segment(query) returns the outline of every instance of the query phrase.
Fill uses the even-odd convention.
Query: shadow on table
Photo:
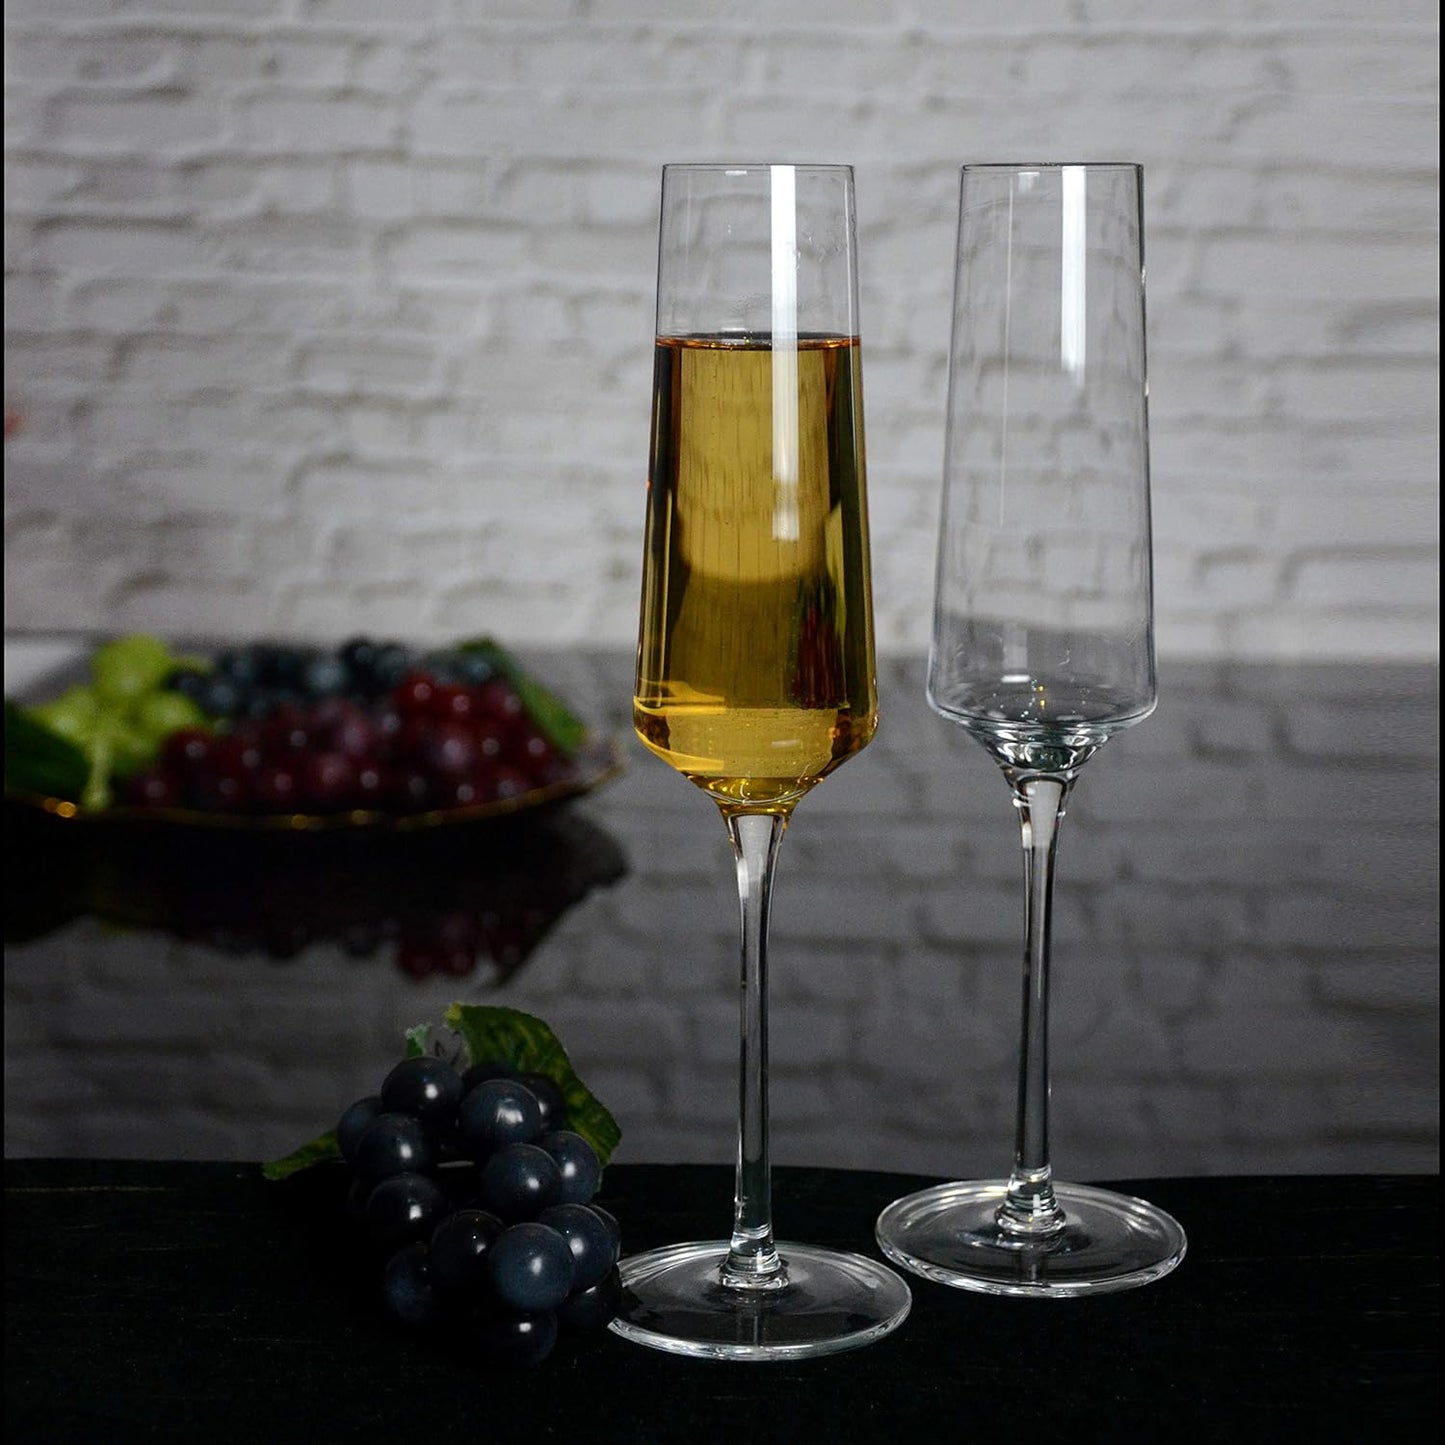
[[[5,940],[8,945],[42,937],[85,915],[124,928],[152,930],[228,953],[289,961],[317,942],[337,943],[358,958],[388,957],[401,972],[417,978],[446,974],[498,984],[513,975],[562,916],[595,888],[616,883],[629,869],[617,840],[582,814],[561,807],[523,818],[490,820],[429,833],[233,833],[143,826],[80,827],[7,803],[5,832],[8,850]]]

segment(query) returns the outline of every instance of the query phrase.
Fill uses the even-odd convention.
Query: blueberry
[[[295,704],[301,701],[299,692],[294,688],[279,684],[271,685],[258,685],[245,693],[240,711],[248,718],[269,717],[288,704]]]
[[[304,669],[311,655],[307,649],[289,643],[261,644],[257,649],[260,678],[262,682],[295,690],[299,689]]]
[[[488,1159],[481,1172],[478,1196],[483,1206],[507,1222],[533,1218],[544,1209],[560,1202],[561,1173],[553,1158],[534,1144],[514,1144],[499,1150]]]
[[[617,1262],[617,1256],[611,1232],[607,1224],[585,1204],[561,1204],[542,1211],[536,1221],[555,1230],[566,1240],[572,1256],[574,1268],[573,1290],[586,1290],[602,1281]]]
[[[336,1127],[337,1140],[342,1154],[347,1163],[354,1166],[356,1153],[361,1137],[383,1111],[381,1096],[373,1095],[356,1101],[345,1110]]]
[[[461,1078],[446,1060],[428,1056],[404,1058],[389,1072],[382,1085],[380,1097],[386,1111],[410,1115],[430,1128],[441,1129],[453,1123],[463,1092]]]
[[[259,681],[261,670],[261,660],[256,649],[251,646],[225,649],[217,656],[217,670],[223,675],[243,687],[249,687]]]
[[[511,1145],[529,1143],[542,1133],[542,1112],[536,1097],[523,1085],[513,1080],[493,1079],[477,1085],[463,1096],[458,1111],[458,1123],[463,1137],[481,1158],[495,1150]]]
[[[549,1132],[560,1129],[566,1124],[567,1106],[565,1097],[560,1087],[548,1076],[535,1072],[522,1072],[516,1079],[535,1094],[542,1109],[542,1132]]]
[[[593,1198],[601,1180],[601,1164],[590,1144],[578,1134],[567,1130],[558,1130],[544,1134],[536,1140],[537,1146],[551,1156],[557,1164],[560,1175],[560,1184],[557,1202],[587,1204]]]
[[[488,1280],[487,1261],[491,1247],[505,1227],[497,1217],[482,1210],[464,1209],[449,1216],[436,1227],[430,1242],[432,1277],[435,1287],[449,1294],[473,1293],[481,1289]]]
[[[170,689],[198,702],[204,688],[213,674],[208,670],[194,667],[182,666],[174,670],[167,679],[166,686]]]
[[[495,674],[494,664],[483,653],[462,651],[453,654],[449,661],[450,669],[458,681],[473,686],[488,682]]]
[[[427,1247],[420,1243],[414,1243],[402,1249],[387,1262],[383,1278],[383,1298],[390,1313],[403,1324],[416,1329],[435,1323],[440,1313],[440,1305],[431,1282]]]
[[[378,648],[377,644],[368,637],[359,636],[349,640],[338,649],[337,658],[355,677],[369,672],[374,663]]]
[[[244,695],[244,687],[238,680],[218,671],[206,678],[195,694],[195,700],[206,713],[213,717],[230,717],[240,709]]]
[[[438,681],[449,682],[457,681],[454,664],[457,656],[453,651],[444,649],[427,651],[420,659],[419,666]]]
[[[373,685],[378,692],[386,692],[397,686],[412,666],[412,654],[407,648],[395,643],[387,643],[378,648],[372,664]]]
[[[616,1316],[621,1302],[622,1289],[619,1271],[614,1267],[600,1282],[584,1290],[575,1290],[557,1311],[558,1322],[563,1328],[580,1331],[595,1331],[604,1327]]]
[[[482,1326],[479,1337],[484,1352],[492,1361],[516,1367],[529,1367],[541,1363],[552,1351],[556,1344],[558,1329],[556,1318],[550,1313],[528,1315],[506,1315],[490,1318]]]
[[[375,1185],[367,1197],[364,1212],[367,1229],[375,1243],[391,1250],[410,1242],[428,1239],[451,1207],[446,1196],[430,1176],[418,1173],[404,1172],[392,1175]]]
[[[298,684],[303,692],[315,698],[321,698],[342,694],[350,682],[350,671],[338,656],[318,655],[306,659],[300,670]]]
[[[505,1229],[492,1244],[487,1261],[488,1273],[496,1300],[506,1309],[528,1314],[550,1312],[563,1303],[572,1290],[574,1275],[573,1255],[567,1241],[558,1231],[538,1222],[522,1222]]]
[[[421,1124],[410,1116],[392,1113],[381,1113],[362,1134],[357,1145],[353,1168],[360,1177],[372,1183],[399,1173],[424,1171],[432,1165],[431,1146]]]
[[[234,715],[244,720],[256,720],[268,717],[279,705],[279,701],[270,691],[258,688],[246,691],[243,695]]]

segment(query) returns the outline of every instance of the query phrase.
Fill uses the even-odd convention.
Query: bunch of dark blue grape
[[[359,1100],[344,1111],[337,1128],[338,1146],[355,1176],[347,1204],[383,1261],[384,1306],[401,1324],[420,1329],[437,1327],[490,1360],[509,1365],[537,1365],[551,1353],[562,1330],[595,1331],[605,1327],[618,1309],[620,1230],[611,1213],[593,1202],[602,1175],[598,1156],[584,1138],[568,1129],[565,1098],[554,1080],[496,1063],[477,1063],[462,1073],[437,1056],[406,1058],[389,1072],[379,1094]]]

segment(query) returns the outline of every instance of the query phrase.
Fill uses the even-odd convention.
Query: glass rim
[[[851,174],[855,167],[850,163],[801,163],[784,161],[772,162],[756,162],[680,162],[664,163],[662,169],[665,174],[673,172],[724,173],[734,172],[744,174],[768,171],[780,167],[809,172]]]
[[[1006,163],[1002,162],[964,163],[960,166],[960,173],[978,172],[1015,173],[1030,171],[1059,171],[1075,169],[1098,172],[1117,171],[1143,172],[1143,163],[1123,161],[1095,161],[1067,162],[1055,161],[1050,162],[1028,162]]]

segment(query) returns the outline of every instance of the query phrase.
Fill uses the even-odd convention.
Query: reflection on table
[[[224,852],[128,853],[73,873],[64,856],[17,837],[8,818],[6,1152],[11,1155],[264,1160],[311,1137],[371,1089],[407,1028],[438,1019],[453,1000],[503,1003],[542,1015],[625,1130],[619,1161],[720,1162],[732,1157],[737,1078],[737,925],[732,860],[715,807],[636,743],[622,777],[567,805],[527,844],[487,832],[439,835],[424,850],[324,850],[233,864]],[[1055,1165],[1062,1178],[1094,1179],[1231,1173],[1395,1173],[1438,1169],[1438,674],[1433,667],[1166,664],[1157,715],[1104,747],[1075,791],[1061,839],[1052,1013]],[[888,662],[878,739],[805,801],[785,841],[774,906],[771,962],[774,1157],[778,1162],[993,1178],[1011,1150],[1020,950],[1019,833],[997,769],[923,702],[921,658]],[[632,659],[621,652],[539,653],[536,672],[603,730],[627,736]],[[473,939],[397,968],[404,940]]]
[[[10,803],[7,807],[11,901],[5,923],[6,944],[36,941],[84,915],[123,929],[152,930],[229,955],[261,955],[279,963],[300,960],[314,944],[337,944],[353,959],[385,959],[413,979],[440,974],[498,984],[514,976],[561,916],[595,887],[615,884],[627,871],[617,840],[581,814],[553,808],[545,814],[414,833],[378,831],[295,833],[70,822]]]

